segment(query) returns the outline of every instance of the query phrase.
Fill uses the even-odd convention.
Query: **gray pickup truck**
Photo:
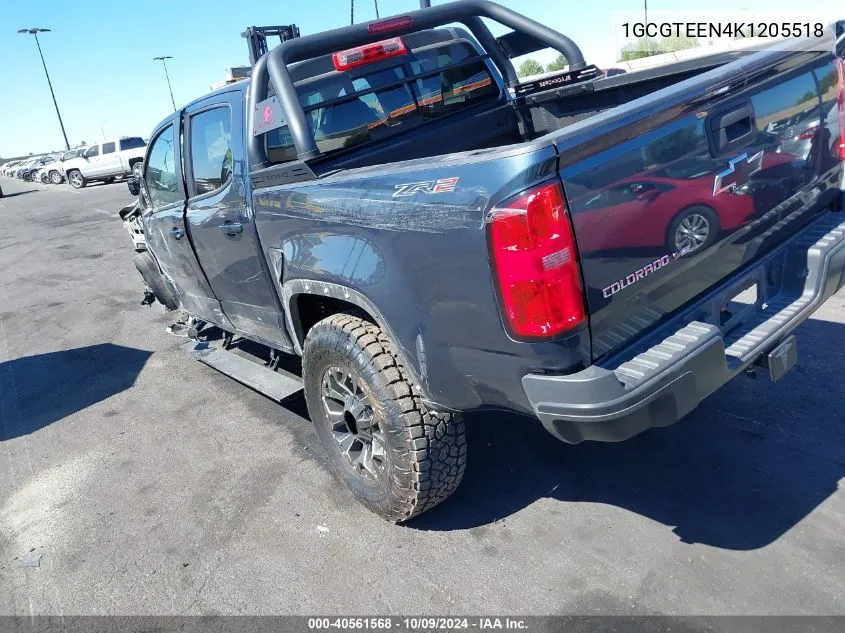
[[[636,73],[608,76],[587,63],[572,40],[524,16],[485,0],[466,0],[286,41],[257,59],[250,79],[206,95],[167,117],[153,132],[144,161],[141,220],[150,251],[140,253],[139,268],[160,301],[191,316],[192,350],[201,361],[280,401],[304,387],[308,411],[337,475],[366,506],[390,521],[405,521],[449,497],[461,480],[468,454],[461,412],[498,409],[539,419],[552,435],[565,442],[616,441],[678,421],[732,377],[758,367],[778,379],[798,360],[793,330],[845,283],[845,217],[841,190],[845,139],[845,80],[840,52],[805,45],[708,57]],[[510,59],[545,46],[561,51],[570,64],[566,72],[520,84]],[[816,123],[798,155],[790,153],[778,123],[799,115]],[[481,18],[497,21],[513,31],[495,39]],[[301,355],[301,373],[283,371],[284,355]],[[514,428],[532,421],[514,414]]]

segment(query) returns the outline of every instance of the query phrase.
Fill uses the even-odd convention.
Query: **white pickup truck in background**
[[[78,189],[84,187],[91,181],[101,181],[110,182],[116,178],[131,175],[135,171],[140,172],[147,143],[140,137],[122,137],[118,139],[107,140],[89,147],[85,153],[63,164],[66,179],[73,187]]]

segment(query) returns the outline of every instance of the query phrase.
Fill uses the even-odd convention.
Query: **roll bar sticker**
[[[255,104],[254,129],[255,136],[286,126],[286,122],[278,99],[275,95]]]

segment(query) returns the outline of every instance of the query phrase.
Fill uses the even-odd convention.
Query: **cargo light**
[[[408,16],[400,16],[368,24],[367,29],[369,34],[378,34],[392,32],[407,28],[412,25],[412,18]]]
[[[333,58],[334,68],[339,71],[347,70],[359,66],[406,54],[406,48],[401,38],[397,37],[334,53]]]
[[[557,184],[547,184],[530,189],[506,201],[495,208],[489,225],[491,256],[506,324],[513,336],[525,338],[546,338],[559,335],[583,324],[586,320],[582,281],[575,239],[561,189]]]

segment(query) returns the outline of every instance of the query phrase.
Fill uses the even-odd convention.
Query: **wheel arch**
[[[81,187],[85,187],[90,180],[84,174],[78,167],[74,167],[66,171],[66,178],[67,182],[73,186],[72,179],[74,173],[78,173],[82,180]]]
[[[309,329],[322,319],[340,312],[352,311],[361,313],[384,331],[392,341],[405,368],[427,404],[432,404],[429,400],[414,356],[401,346],[401,341],[374,302],[361,292],[352,288],[331,282],[303,279],[290,279],[281,284],[282,302],[285,309],[286,324],[296,352],[301,355],[303,345]]]

